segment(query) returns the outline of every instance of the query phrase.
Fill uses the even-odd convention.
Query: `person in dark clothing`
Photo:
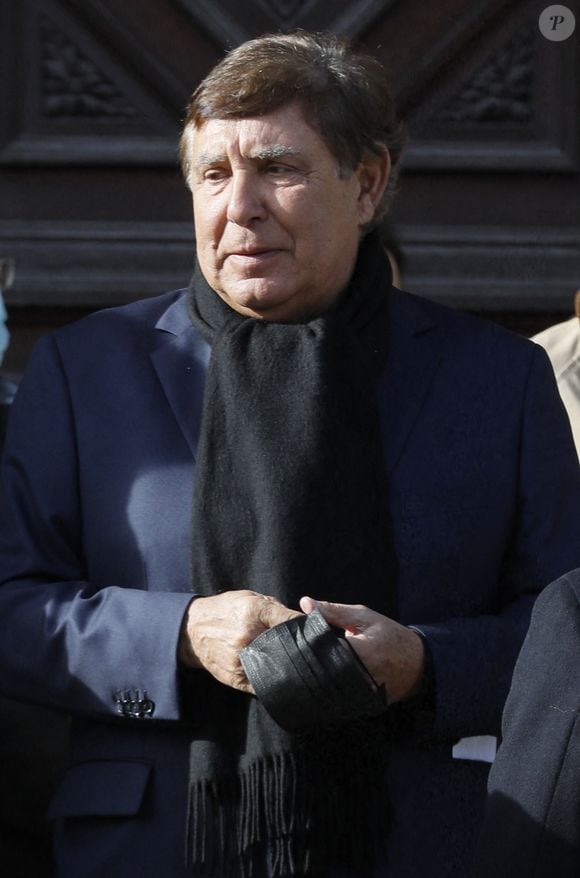
[[[545,590],[536,603],[529,630],[516,666],[503,720],[503,740],[489,778],[489,796],[475,872],[477,878],[576,878],[580,873],[580,568],[564,575]]]

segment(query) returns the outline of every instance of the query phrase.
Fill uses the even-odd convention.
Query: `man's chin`
[[[293,309],[291,303],[292,295],[282,290],[270,287],[256,289],[255,287],[247,289],[237,289],[220,292],[222,299],[235,311],[246,316],[260,319],[283,320],[286,312],[291,313]]]

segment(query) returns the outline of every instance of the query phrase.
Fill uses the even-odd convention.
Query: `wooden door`
[[[16,259],[16,281],[7,295],[13,340],[4,368],[18,375],[38,334],[91,310],[186,285],[191,270],[193,249],[189,198],[176,161],[177,138],[190,92],[228,47],[266,31],[299,27],[331,30],[358,38],[387,64],[410,133],[400,191],[390,219],[402,246],[406,288],[455,306],[485,313],[526,332],[571,312],[574,289],[580,285],[580,52],[578,0],[566,0],[578,19],[578,29],[569,39],[557,42],[542,36],[537,19],[547,4],[520,0],[441,0],[433,5],[417,0],[111,0],[2,0],[0,7],[0,255]]]

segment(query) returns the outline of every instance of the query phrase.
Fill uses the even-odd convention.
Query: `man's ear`
[[[356,172],[360,185],[360,189],[358,202],[359,222],[361,227],[369,223],[373,218],[377,207],[382,197],[389,178],[391,164],[389,152],[386,148],[380,155],[370,154],[362,160]]]

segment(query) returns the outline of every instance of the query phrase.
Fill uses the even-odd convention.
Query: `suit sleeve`
[[[535,597],[546,585],[580,564],[580,541],[577,534],[580,517],[580,471],[568,420],[557,391],[552,369],[544,352],[537,347],[533,352],[521,408],[518,462],[516,476],[516,512],[512,533],[506,534],[503,570],[497,586],[498,612],[417,626],[427,638],[432,661],[435,686],[435,708],[431,732],[436,739],[452,741],[464,736],[499,735],[503,708],[509,689],[514,665],[526,633]]]
[[[511,877],[515,862],[520,876],[558,876],[562,878],[577,876],[580,870],[579,840],[580,786],[578,782],[580,763],[580,693],[578,682],[580,675],[580,568],[551,585],[538,599],[532,617],[532,622],[516,667],[503,719],[503,741],[490,775],[488,801],[475,872],[477,878],[492,875]]]
[[[119,692],[153,706],[146,716],[156,719],[178,719],[180,712],[180,691],[176,652],[180,625],[191,594],[146,591],[139,581],[129,588],[113,584],[97,588],[89,582],[83,558],[83,532],[81,490],[74,422],[66,379],[55,340],[49,336],[38,344],[12,407],[3,459],[0,513],[0,689],[9,696],[83,714],[118,715],[119,707],[116,698]]]

